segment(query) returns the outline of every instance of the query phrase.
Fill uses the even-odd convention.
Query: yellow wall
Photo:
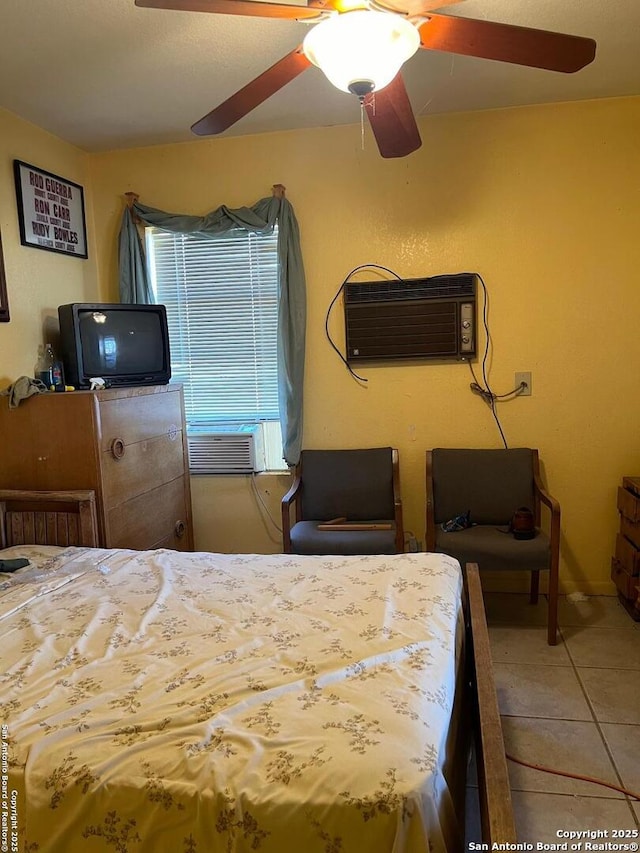
[[[57,341],[57,308],[60,303],[96,300],[97,294],[96,254],[95,230],[93,226],[91,189],[88,185],[88,155],[6,111],[0,109],[0,229],[3,244],[5,269],[9,292],[10,324],[0,324],[0,387],[4,387],[21,375],[32,376],[39,345],[48,340]],[[82,185],[85,192],[89,259],[85,260],[21,245],[19,231],[13,173],[13,159],[19,159]]]
[[[203,141],[96,155],[88,157],[100,296],[117,299],[115,242],[124,191],[135,190],[146,204],[177,212],[203,213],[222,203],[235,206],[254,202],[278,182],[285,184],[300,224],[308,288],[308,336],[305,400],[305,447],[398,446],[407,526],[424,543],[424,449],[434,446],[502,446],[488,407],[469,391],[470,372],[465,364],[390,366],[363,369],[368,385],[353,381],[324,337],[324,315],[345,274],[359,263],[380,263],[407,277],[478,270],[488,285],[493,346],[490,379],[496,393],[512,389],[515,371],[533,371],[533,396],[500,405],[499,412],[509,444],[539,447],[547,482],[563,507],[562,588],[614,594],[608,571],[617,528],[616,489],[622,475],[640,473],[639,396],[633,353],[640,299],[637,283],[640,164],[640,97],[431,117],[420,120],[423,148],[406,159],[383,162],[369,136],[362,152],[358,126]],[[197,547],[209,550],[278,551],[277,536],[255,500],[248,478],[196,478],[192,481]],[[278,499],[288,484],[287,477],[260,477],[258,485],[277,521]],[[16,248],[14,233],[9,252],[11,298],[14,305],[24,256],[48,253]],[[3,234],[14,225],[13,196],[1,204]],[[39,164],[84,183],[65,163],[53,164]],[[343,342],[340,304],[330,323],[337,340]],[[21,371],[30,370],[35,342],[31,343]],[[0,329],[0,355],[4,367],[6,330]],[[64,260],[76,275],[79,260]],[[55,287],[70,286],[59,275]],[[30,159],[21,149],[10,155]],[[51,305],[64,301],[57,291]]]

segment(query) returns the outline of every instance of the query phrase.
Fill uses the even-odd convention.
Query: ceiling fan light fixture
[[[303,52],[310,61],[322,70],[331,83],[344,92],[356,92],[364,86],[370,91],[376,91],[385,87],[394,79],[404,62],[414,55],[420,44],[419,33],[415,26],[403,17],[391,13],[360,9],[336,15],[314,26],[303,40]]]

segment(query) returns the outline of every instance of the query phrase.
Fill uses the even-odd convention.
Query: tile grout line
[[[592,715],[597,730],[615,773],[617,779],[621,787],[626,787],[624,783],[597,716],[585,686],[582,680],[577,666],[572,655],[564,634],[562,626],[557,626],[570,661],[586,702]],[[640,823],[633,807],[631,798],[627,795],[623,795],[637,829],[640,829]],[[610,667],[601,669],[612,669]]]
[[[554,717],[537,715],[532,713],[524,714],[520,714],[501,712],[500,716],[508,718],[519,719],[526,718],[538,720],[561,721],[591,724],[596,721],[578,718],[568,717]],[[614,725],[622,727],[636,728],[640,728],[639,724],[633,723],[609,723],[610,725]],[[524,666],[528,664],[523,664]]]
[[[574,672],[592,718],[591,722],[594,723],[614,772],[615,776],[621,787],[625,787],[616,763],[605,737],[591,701],[587,693],[586,688],[579,674],[577,665],[568,647],[562,627],[559,622],[558,629],[569,660],[567,664],[552,664],[542,663],[533,665],[571,668]],[[612,802],[626,802],[636,828],[640,829],[640,821],[635,812],[632,803],[637,802],[623,793],[623,798],[602,796],[603,797],[592,797],[582,794],[578,796],[587,799],[604,800]],[[566,718],[537,717],[533,715],[528,715],[535,719],[561,720],[568,722],[590,722],[589,720],[570,720]],[[568,625],[563,627],[570,628],[600,627],[581,623],[575,626]],[[499,626],[510,625],[510,620],[505,622],[492,620],[492,624]],[[539,792],[529,792],[511,787],[512,793],[541,793]],[[501,717],[507,717],[518,718],[522,716],[518,714],[501,714]],[[631,631],[640,629],[640,623],[633,623],[630,627]],[[555,796],[572,797],[576,794],[558,793]],[[587,667],[591,669],[609,670],[613,667]],[[541,597],[548,601],[548,596],[544,593]],[[630,673],[637,671],[629,669]],[[636,724],[629,724],[622,724],[631,726]]]

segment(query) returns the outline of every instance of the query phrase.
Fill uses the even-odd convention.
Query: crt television
[[[167,384],[171,376],[170,352],[166,310],[165,305],[131,304],[118,303],[106,304],[75,303],[59,306],[60,336],[66,383],[79,388],[90,388],[92,379],[103,379],[106,387]]]

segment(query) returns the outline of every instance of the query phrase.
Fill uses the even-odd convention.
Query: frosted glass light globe
[[[403,63],[417,51],[420,41],[418,29],[406,19],[392,13],[361,9],[336,15],[314,26],[304,39],[303,52],[310,61],[321,69],[333,85],[345,92],[353,91],[348,87],[360,83],[370,83],[370,90],[381,90],[393,80]]]

